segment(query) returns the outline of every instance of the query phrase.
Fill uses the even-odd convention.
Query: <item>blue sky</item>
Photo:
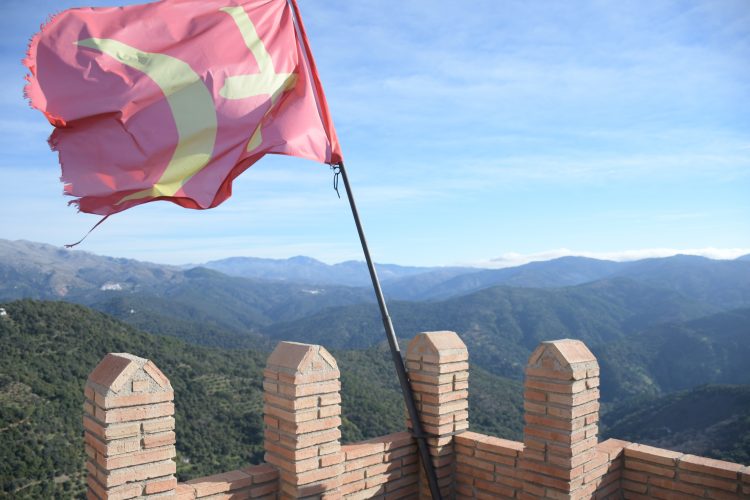
[[[727,258],[750,252],[750,4],[745,0],[631,2],[627,1],[379,1],[299,0],[375,260],[412,265],[506,265],[572,253],[618,259],[687,252]],[[235,182],[233,197],[216,209],[196,212],[161,202],[140,206],[109,219],[78,248],[91,252],[175,264],[242,255],[281,258],[304,254],[329,262],[363,258],[347,203],[337,198],[327,166],[292,158],[270,157],[255,165]],[[63,244],[77,240],[99,219],[66,206],[55,156],[45,142],[51,128],[41,114],[30,109],[22,97],[24,68],[20,65],[28,40],[49,14],[82,3],[65,0],[3,0],[0,52],[0,167],[4,181],[0,203],[0,237]],[[116,5],[122,2],[99,1],[84,5]]]

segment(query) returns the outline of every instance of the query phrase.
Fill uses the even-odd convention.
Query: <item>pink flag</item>
[[[72,9],[55,16],[33,39],[24,63],[30,71],[26,93],[33,106],[43,112],[55,128],[48,142],[59,154],[65,193],[74,197],[81,211],[109,215],[146,202],[164,199],[195,210],[215,207],[231,195],[231,181],[265,154],[293,155],[332,165],[342,160],[341,151],[294,0],[167,0],[129,7]]]

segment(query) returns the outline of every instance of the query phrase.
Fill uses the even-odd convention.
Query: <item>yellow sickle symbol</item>
[[[297,79],[295,73],[276,73],[273,64],[271,57],[250,18],[242,7],[227,7],[220,9],[231,16],[238,28],[246,45],[253,55],[260,69],[259,73],[227,77],[219,95],[227,99],[237,100],[260,95],[271,95],[271,105],[266,112],[254,131],[247,145],[247,151],[251,152],[262,144],[261,129],[264,119],[271,112],[279,97],[283,92],[294,87]]]
[[[127,196],[117,202],[118,205],[126,201],[149,197],[172,196],[193,176],[208,164],[212,155],[217,133],[217,118],[212,96],[200,78],[186,62],[164,54],[144,52],[116,40],[91,38],[79,41],[78,45],[98,50],[114,58],[123,64],[143,72],[160,87],[168,102],[178,133],[178,144],[165,170],[153,187]]]
[[[118,201],[118,205],[127,201],[149,197],[174,196],[185,183],[208,164],[212,155],[217,133],[217,119],[213,98],[201,79],[185,61],[163,54],[145,52],[113,39],[90,38],[76,42],[81,46],[97,50],[132,68],[141,71],[159,86],[167,99],[178,133],[178,144],[165,170],[153,187],[131,194]],[[219,95],[228,99],[237,100],[259,95],[271,95],[271,104],[263,118],[268,115],[283,92],[293,87],[296,82],[296,73],[276,73],[270,56],[248,15],[242,7],[227,7],[220,10],[230,15],[237,26],[246,45],[256,59],[261,73],[228,77]],[[262,118],[247,145],[248,153],[258,147],[262,141],[261,130]]]

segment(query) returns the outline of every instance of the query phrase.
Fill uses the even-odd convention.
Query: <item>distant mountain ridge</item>
[[[376,264],[386,295],[392,299],[418,301],[447,299],[464,295],[495,286],[534,288],[551,288],[573,286],[611,278],[627,278],[647,284],[679,292],[690,298],[707,302],[725,309],[730,309],[750,305],[750,258],[741,257],[734,260],[717,260],[688,255],[676,255],[671,257],[643,259],[635,261],[619,262],[572,256],[530,263],[519,266],[500,269],[483,269],[460,267],[409,267]],[[203,266],[231,275],[282,281],[369,287],[369,278],[364,262],[352,261],[329,265],[307,257],[294,257],[290,259],[259,259],[248,257],[238,257],[205,263]]]
[[[234,276],[313,284],[329,284],[364,287],[370,285],[370,276],[364,261],[347,261],[331,265],[326,264],[310,257],[298,256],[285,259],[275,259],[248,257],[234,257],[206,262],[192,267],[204,267]],[[384,283],[415,275],[434,274],[446,279],[456,275],[476,271],[472,267],[425,267],[403,266],[391,264],[375,264],[379,279]]]

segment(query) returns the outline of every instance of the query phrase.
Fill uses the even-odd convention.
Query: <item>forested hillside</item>
[[[643,398],[622,403],[604,415],[602,420],[603,436],[623,439],[673,450],[750,465],[750,385],[707,385],[657,398]]]
[[[716,308],[686,298],[680,294],[624,279],[617,279],[564,288],[541,289],[495,287],[469,295],[440,302],[393,302],[390,307],[396,330],[402,338],[409,338],[419,332],[446,329],[458,332],[469,348],[473,362],[498,375],[521,379],[523,367],[531,352],[541,341],[559,338],[574,338],[582,340],[591,347],[618,340],[665,321],[675,322],[695,318],[714,312]],[[262,330],[273,338],[325,344],[342,348],[363,348],[380,340],[382,327],[377,309],[368,305],[355,305],[347,307],[328,309],[306,318],[287,323],[274,324]]]
[[[232,469],[262,460],[262,371],[268,352],[241,349],[225,350],[191,345],[172,338],[155,336],[138,331],[105,315],[80,306],[59,302],[40,302],[27,300],[0,305],[7,313],[0,321],[0,491],[12,497],[43,498],[80,492],[84,461],[81,422],[84,384],[88,374],[107,352],[128,352],[153,360],[169,377],[175,390],[178,476],[181,480]],[[404,429],[404,413],[387,351],[376,347],[366,351],[333,351],[342,371],[343,417],[342,433],[344,441],[358,440]],[[470,410],[474,417],[473,429],[519,439],[521,431],[521,388],[518,382],[501,379],[480,369],[472,369],[471,382],[476,389],[470,399]]]

